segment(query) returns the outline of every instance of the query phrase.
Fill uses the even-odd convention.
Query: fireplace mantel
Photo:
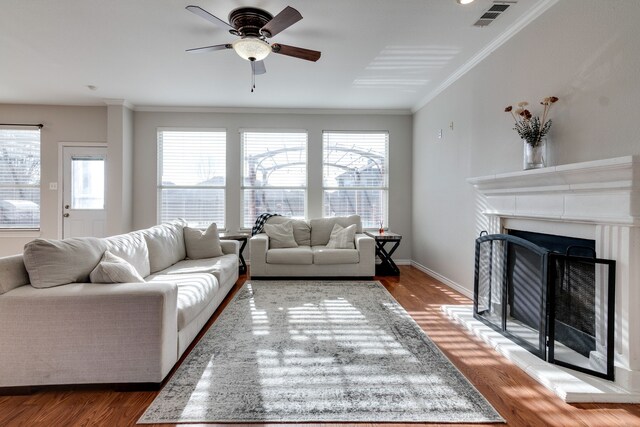
[[[615,355],[615,381],[612,386],[623,390],[621,399],[618,392],[608,394],[604,401],[640,401],[640,300],[640,155],[628,156],[524,171],[471,178],[467,180],[477,190],[478,224],[490,234],[503,233],[507,229],[516,229],[575,237],[594,239],[598,257],[616,260]],[[602,395],[574,394],[570,398],[565,394],[564,398],[579,401],[601,399]],[[528,372],[535,378],[548,370],[549,366],[541,366],[539,371],[527,367]],[[562,395],[556,388],[561,387],[552,381],[547,386]]]
[[[524,171],[471,178],[466,180],[487,198],[483,213],[490,215],[525,217],[537,218],[542,217],[552,220],[557,220],[626,225],[640,225],[640,158],[636,156],[626,156],[611,159],[592,161]]]

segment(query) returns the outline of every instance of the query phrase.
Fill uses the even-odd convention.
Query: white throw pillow
[[[345,228],[338,224],[335,224],[333,228],[331,233],[330,238],[326,246],[327,248],[340,249],[355,249],[354,241],[356,230],[356,226],[357,225],[353,224]]]
[[[90,274],[90,279],[92,283],[132,283],[145,282],[145,281],[133,266],[125,260],[113,254],[107,250],[99,263]]]
[[[291,222],[286,222],[282,224],[264,224],[264,230],[269,238],[269,248],[291,248],[298,247],[293,234],[293,226]]]
[[[205,231],[189,227],[184,227],[184,235],[187,257],[190,259],[202,259],[218,257],[224,255],[221,246],[216,223],[212,223]]]

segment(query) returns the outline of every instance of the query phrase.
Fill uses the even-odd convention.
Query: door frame
[[[58,159],[57,194],[57,209],[56,207],[57,215],[57,239],[63,239],[63,205],[64,201],[63,198],[64,194],[63,190],[64,180],[64,148],[73,147],[96,148],[103,148],[108,149],[108,144],[105,142],[58,142]],[[107,197],[108,188],[107,184],[108,180],[108,176],[105,176],[105,197]],[[105,175],[108,173],[105,167]]]

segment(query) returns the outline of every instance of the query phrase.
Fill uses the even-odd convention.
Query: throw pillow
[[[224,255],[221,246],[216,223],[212,223],[205,231],[189,227],[184,227],[184,235],[186,250],[186,254],[189,259],[201,259],[218,257]]]
[[[354,241],[356,230],[356,226],[357,225],[353,224],[345,228],[338,224],[335,224],[332,230],[329,241],[326,246],[327,248],[340,249],[355,249]]]
[[[92,283],[129,283],[146,282],[131,264],[107,250],[99,263],[90,274],[90,279]]]
[[[287,248],[298,247],[293,234],[293,226],[291,222],[287,222],[282,224],[264,224],[264,230],[269,238],[269,248]]]

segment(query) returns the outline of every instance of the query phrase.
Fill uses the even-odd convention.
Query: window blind
[[[383,224],[388,225],[388,167],[389,137],[388,132],[334,132],[324,131],[323,136],[323,215],[328,216],[340,216],[356,214],[361,215],[363,227],[370,228],[378,228]]]
[[[32,129],[20,129],[0,128],[0,229],[39,229],[40,225],[40,131]]]
[[[242,145],[243,171],[242,181],[243,227],[248,228],[252,227],[258,215],[262,213],[276,213],[290,217],[301,218],[306,218],[307,158],[307,133],[298,131],[284,132],[244,131],[241,133]]]
[[[190,226],[204,228],[215,222],[220,230],[225,228],[226,153],[226,131],[222,130],[201,131],[189,130],[160,130],[158,134],[158,160],[159,218],[161,222],[181,218],[187,220]]]

